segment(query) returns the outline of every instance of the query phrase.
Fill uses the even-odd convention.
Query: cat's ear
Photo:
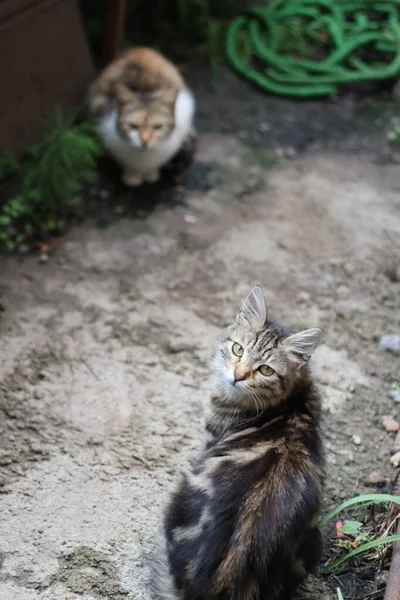
[[[259,287],[254,287],[243,301],[240,309],[237,315],[236,322],[238,324],[243,324],[243,322],[247,323],[253,329],[257,331],[262,329],[267,319],[267,310],[265,300],[261,290]]]
[[[157,94],[158,97],[163,100],[163,102],[173,105],[175,104],[179,91],[177,88],[171,87],[164,87],[159,90]]]
[[[133,101],[134,95],[127,87],[122,84],[118,83],[117,82],[114,86],[114,93],[116,97],[118,102],[121,104],[127,104]]]
[[[321,330],[316,328],[313,329],[305,330],[290,336],[284,340],[282,345],[286,352],[290,360],[295,366],[298,369],[308,362],[310,358],[316,349],[321,339]]]

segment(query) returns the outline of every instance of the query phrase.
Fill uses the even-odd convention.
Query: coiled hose
[[[400,0],[272,0],[265,5],[251,7],[232,21],[228,28],[226,42],[226,52],[228,60],[236,71],[265,91],[281,95],[302,97],[331,95],[337,93],[340,85],[371,80],[382,80],[394,78],[400,74]]]

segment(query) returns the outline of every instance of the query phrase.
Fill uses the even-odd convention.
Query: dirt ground
[[[255,283],[262,286],[274,317],[293,328],[321,327],[324,341],[315,354],[314,371],[323,395],[329,469],[326,492],[326,511],[343,499],[368,490],[364,481],[373,470],[390,480],[395,472],[389,461],[392,437],[382,429],[381,415],[399,416],[400,408],[387,396],[391,386],[399,377],[399,357],[378,351],[377,340],[385,333],[400,333],[400,243],[400,184],[398,164],[387,160],[382,139],[383,129],[369,108],[354,108],[351,100],[301,104],[262,96],[227,73],[211,92],[198,84],[200,144],[196,161],[172,193],[180,202],[156,204],[135,218],[121,218],[102,228],[95,220],[69,232],[45,265],[35,256],[1,258],[0,387],[0,599],[5,600],[150,600],[146,591],[147,561],[164,502],[176,474],[201,443],[201,402],[210,393],[209,360],[216,335],[232,318],[242,295]],[[334,580],[321,580],[307,597],[334,600]],[[355,598],[374,589],[375,572],[371,572],[364,591],[345,580],[345,598]],[[161,194],[162,184],[154,191],[134,192],[131,203],[140,202],[141,194]]]

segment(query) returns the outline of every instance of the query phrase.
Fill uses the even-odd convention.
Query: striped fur
[[[307,574],[314,570],[320,558],[321,539],[317,524],[324,476],[323,447],[320,428],[320,398],[310,376],[307,363],[319,340],[320,330],[312,330],[292,335],[269,321],[261,291],[255,287],[245,301],[234,324],[219,345],[215,356],[216,388],[206,411],[206,441],[202,452],[188,472],[183,474],[166,510],[163,526],[163,549],[158,556],[158,565],[164,565],[154,576],[155,595],[165,600],[290,600]],[[260,370],[269,374],[263,376],[259,369],[262,364],[269,368]]]

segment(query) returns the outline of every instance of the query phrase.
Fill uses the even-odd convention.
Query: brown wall
[[[94,74],[93,66],[80,19],[78,4],[73,0],[3,0],[0,4],[0,154],[5,150],[12,149],[19,150],[28,144],[37,140],[43,127],[43,119],[56,104],[69,105],[80,104],[85,98],[87,87]]]

